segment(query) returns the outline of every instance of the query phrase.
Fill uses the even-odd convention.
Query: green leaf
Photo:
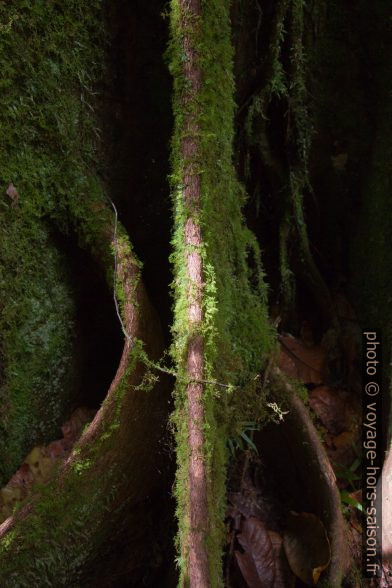
[[[362,513],[364,512],[362,504],[352,497],[346,490],[341,490],[340,495],[342,503],[352,506],[358,510]]]
[[[256,446],[251,438],[250,438],[244,431],[240,433],[240,435],[251,448],[257,453],[258,453],[257,447]]]

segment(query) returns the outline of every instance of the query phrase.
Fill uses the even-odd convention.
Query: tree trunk
[[[110,247],[115,247],[117,262],[117,293],[121,292],[123,324],[126,335],[123,352],[117,372],[103,404],[92,422],[55,478],[18,512],[0,526],[0,537],[7,537],[7,543],[2,555],[1,582],[8,586],[27,586],[34,582],[38,585],[75,585],[96,558],[105,541],[113,540],[122,527],[121,519],[132,520],[135,511],[163,480],[158,468],[160,456],[159,444],[162,439],[167,411],[168,388],[164,380],[150,389],[143,378],[146,372],[140,352],[142,344],[152,360],[157,360],[162,353],[163,341],[159,321],[148,300],[140,276],[140,268],[122,228],[113,242],[113,221],[109,210],[101,209],[95,237],[101,248],[97,258],[109,275],[112,267],[105,267],[105,258],[110,259]]]
[[[178,468],[176,490],[178,509],[181,586],[217,586],[221,584],[221,563],[224,535],[225,478],[228,435],[238,428],[246,413],[242,407],[242,396],[263,365],[270,342],[271,332],[266,320],[265,293],[257,244],[244,225],[241,209],[243,191],[236,179],[232,162],[233,112],[232,50],[230,37],[229,2],[219,0],[208,3],[174,1],[171,12],[171,39],[169,54],[174,84],[174,104],[175,126],[172,148],[173,174],[172,182],[175,216],[174,252],[175,288],[175,309],[173,355],[178,371],[174,420],[176,425]],[[247,255],[253,255],[256,268],[250,268]]]
[[[288,506],[316,514],[326,529],[332,558],[323,578],[332,586],[340,586],[350,561],[344,547],[351,535],[344,521],[336,478],[308,409],[295,394],[297,387],[278,370],[278,331],[301,337],[308,327],[314,346],[327,350],[326,382],[337,395],[359,399],[360,327],[383,328],[384,450],[390,442],[390,263],[390,62],[389,9],[383,0],[348,7],[339,2],[191,0],[101,3],[28,3],[16,0],[0,6],[0,68],[4,72],[0,97],[0,184],[3,196],[0,208],[1,249],[0,254],[0,398],[0,483],[4,488],[31,448],[54,439],[62,422],[82,399],[89,400],[98,413],[49,482],[38,486],[0,526],[0,586],[151,586],[215,588],[240,578],[232,553],[239,548],[239,527],[230,528],[231,547],[227,549],[227,502],[238,477],[243,481],[251,452],[256,445],[270,482],[291,488]],[[164,535],[175,535],[178,572],[161,561],[175,557]],[[110,355],[118,364],[105,397],[100,373],[112,376]],[[104,292],[94,300],[77,309],[84,292],[92,296],[95,285]],[[176,525],[167,498],[173,477]],[[391,453],[386,453],[383,481],[389,484]],[[283,424],[272,423],[283,407],[290,413]],[[161,61],[165,45],[172,85]],[[105,339],[105,355],[95,354],[97,340]],[[389,558],[391,546],[384,530],[384,551]],[[173,317],[170,310],[168,282],[172,280]],[[390,505],[384,494],[384,517],[390,518]],[[97,332],[100,317],[112,325]],[[350,316],[342,316],[340,301],[344,299]],[[118,339],[122,346],[121,358],[115,358]],[[166,144],[172,132],[170,164]],[[93,367],[86,369],[86,346]],[[171,472],[172,452],[176,458],[176,473]],[[96,370],[101,361],[108,364],[103,372]],[[171,407],[169,376],[174,387]],[[82,392],[91,379],[91,393]],[[166,434],[168,420],[174,440]],[[294,463],[286,463],[289,449]]]
[[[179,18],[183,34],[184,70],[184,80],[188,87],[182,97],[183,106],[185,113],[180,151],[184,164],[182,181],[183,187],[183,206],[186,213],[184,242],[186,249],[186,260],[188,289],[187,298],[187,319],[189,323],[189,336],[186,363],[186,369],[189,382],[187,386],[187,401],[189,440],[189,463],[188,500],[189,536],[183,548],[188,558],[189,586],[209,586],[208,555],[207,550],[208,512],[206,463],[204,457],[204,436],[203,432],[204,420],[203,394],[204,360],[204,342],[201,332],[203,317],[203,274],[202,251],[203,239],[200,225],[201,191],[200,173],[197,169],[197,162],[200,158],[200,146],[199,141],[200,129],[197,112],[192,112],[196,107],[202,82],[200,69],[194,36],[201,16],[201,6],[199,0],[179,2]]]

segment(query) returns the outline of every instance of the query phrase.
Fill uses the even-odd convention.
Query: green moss
[[[4,209],[0,213],[0,228],[2,239],[0,254],[0,297],[3,305],[0,321],[2,370],[2,380],[0,389],[1,407],[0,450],[0,485],[4,484],[16,470],[27,453],[34,445],[56,437],[61,419],[72,401],[74,364],[72,357],[74,346],[74,308],[72,294],[66,274],[64,261],[52,243],[45,225],[37,219],[32,219],[18,208]]]
[[[48,586],[60,586],[79,585],[83,564],[88,561],[97,546],[99,520],[110,506],[110,496],[108,492],[107,473],[103,474],[96,486],[96,490],[92,491],[90,472],[75,470],[67,476],[66,485],[59,494],[56,481],[39,488],[40,500],[36,504],[33,512],[23,523],[23,527],[17,524],[11,533],[0,544],[0,554],[2,565],[0,572],[0,579],[4,585],[21,588],[33,585]],[[95,521],[95,525],[91,528],[91,521]]]
[[[1,127],[0,144],[2,156],[0,176],[0,183],[5,186],[11,181],[15,184],[26,207],[33,213],[50,214],[60,222],[64,222],[64,210],[71,204],[75,210],[83,208],[83,195],[89,185],[89,169],[96,157],[96,141],[98,132],[93,114],[94,100],[94,87],[97,75],[101,70],[102,48],[102,26],[100,20],[100,1],[90,1],[88,9],[76,0],[69,2],[66,8],[59,2],[45,3],[41,1],[29,2],[18,0],[13,4],[10,26],[0,31],[0,61],[2,73],[0,100],[0,123]],[[0,22],[10,22],[10,10],[6,3],[0,3]]]
[[[243,390],[261,370],[270,347],[271,331],[267,321],[266,294],[258,247],[255,238],[245,227],[241,211],[246,198],[243,189],[236,179],[232,162],[233,118],[234,113],[232,64],[233,52],[230,41],[229,1],[217,0],[202,3],[202,18],[194,21],[191,35],[197,48],[202,76],[202,88],[195,101],[185,108],[182,98],[187,86],[183,74],[183,59],[182,40],[184,33],[180,23],[178,2],[172,0],[170,65],[174,80],[175,131],[172,146],[172,178],[174,215],[173,260],[175,275],[173,285],[175,304],[174,342],[172,352],[179,374],[175,395],[176,409],[173,419],[176,426],[178,468],[176,490],[178,504],[177,515],[180,526],[178,540],[182,573],[186,577],[186,553],[188,484],[188,446],[186,388],[186,348],[193,331],[186,316],[188,286],[185,261],[187,250],[184,241],[184,223],[188,213],[184,206],[182,184],[183,170],[189,162],[182,159],[180,146],[186,112],[191,112],[199,129],[200,150],[193,164],[201,176],[201,209],[195,220],[201,225],[203,238],[201,250],[204,277],[203,322],[205,379],[233,385],[230,389],[206,383],[204,391],[205,420],[204,425],[205,457],[208,479],[209,520],[208,551],[210,555],[210,586],[221,586],[221,553],[224,535],[225,487],[227,448],[226,441],[238,430],[238,424],[244,420],[244,405],[241,401]]]
[[[120,419],[124,417],[123,404],[125,393],[129,389],[128,378],[140,356],[138,345],[130,353],[129,366],[111,399],[110,419],[103,420],[99,435],[87,446],[74,448],[78,456],[64,478],[54,478],[48,484],[37,487],[38,500],[35,496],[33,509],[28,518],[18,525],[0,541],[0,585],[21,588],[29,586],[82,586],[92,561],[103,548],[102,519],[112,530],[112,539],[121,525],[120,516],[124,516],[127,497],[123,489],[129,487],[129,480],[126,475],[128,458],[128,453],[115,452],[116,458],[125,460],[121,467],[112,467],[113,451]],[[105,456],[97,467],[97,455]],[[123,492],[119,508],[119,491]],[[112,519],[112,528],[108,522],[108,517]]]
[[[16,0],[11,7],[0,2],[0,174],[0,191],[4,193],[11,180],[20,194],[18,206],[11,208],[6,194],[2,199],[0,218],[2,238],[0,292],[3,315],[1,352],[6,366],[3,394],[7,395],[10,432],[7,441],[16,468],[23,457],[24,434],[34,444],[34,421],[26,422],[26,415],[33,419],[41,408],[40,419],[48,428],[58,422],[64,397],[69,402],[67,376],[71,361],[73,337],[73,304],[63,260],[50,239],[50,229],[54,226],[62,232],[76,231],[81,245],[90,251],[105,272],[109,286],[113,285],[113,255],[107,232],[113,225],[113,215],[97,172],[101,166],[100,136],[95,95],[105,74],[105,33],[102,0],[58,2]],[[115,533],[121,522],[134,484],[129,471],[129,453],[114,445],[126,414],[122,406],[129,390],[128,377],[140,355],[136,344],[131,353],[128,371],[107,403],[113,403],[100,427],[96,442],[75,448],[77,459],[65,477],[37,490],[32,513],[0,542],[0,584],[5,586],[79,586],[83,574],[98,550],[104,550],[105,539],[102,522]],[[117,236],[119,256],[134,259],[128,239],[120,225]],[[126,300],[120,279],[116,291],[121,307]],[[112,464],[113,454],[121,463]],[[117,521],[111,527],[107,517]]]
[[[76,230],[83,245],[99,258],[109,261],[105,267],[112,267],[112,253],[97,235],[102,227],[112,223],[112,216],[105,202],[103,188],[95,173],[100,162],[95,93],[104,72],[104,49],[105,39],[101,0],[92,0],[86,5],[77,0],[68,3],[18,0],[10,7],[4,2],[0,3],[0,173],[0,228],[2,236],[0,286],[2,313],[0,324],[3,371],[1,385],[0,482],[14,472],[29,447],[54,435],[65,408],[71,400],[71,385],[74,309],[64,261],[51,240],[47,226],[54,225],[62,231]],[[19,194],[19,203],[14,208],[5,192],[12,181]]]

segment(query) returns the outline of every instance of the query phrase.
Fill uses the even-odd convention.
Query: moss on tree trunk
[[[17,1],[0,6],[0,128],[0,188],[4,192],[0,210],[1,385],[0,474],[1,484],[13,473],[31,446],[51,437],[72,403],[77,370],[74,324],[77,315],[64,261],[51,233],[74,234],[114,296],[125,342],[115,377],[99,411],[70,456],[47,486],[39,488],[0,528],[0,584],[6,586],[94,586],[102,582],[100,560],[124,535],[131,544],[127,558],[128,579],[149,547],[141,513],[148,497],[165,486],[159,462],[164,459],[160,448],[169,413],[167,372],[175,378],[173,424],[177,465],[174,490],[178,528],[176,539],[181,587],[223,586],[222,555],[224,550],[228,449],[241,437],[249,420],[256,426],[267,416],[266,393],[284,393],[285,379],[267,377],[275,361],[275,328],[268,318],[268,302],[284,329],[299,333],[303,320],[313,319],[316,339],[329,334],[339,352],[344,326],[336,317],[335,300],[342,292],[351,298],[361,323],[385,324],[385,359],[390,358],[389,263],[390,124],[389,73],[388,6],[380,0],[370,9],[363,1],[354,9],[338,2],[322,3],[287,0],[242,3],[225,0],[172,0],[163,10],[171,32],[166,57],[172,77],[174,126],[171,147],[173,307],[171,366],[166,366],[161,322],[150,303],[141,278],[141,264],[132,248],[133,230],[139,236],[151,228],[143,207],[163,206],[163,196],[145,197],[144,169],[138,197],[120,200],[121,185],[114,176],[124,173],[128,152],[109,170],[107,149],[101,135],[102,120],[111,120],[101,109],[112,109],[118,119],[111,137],[115,158],[116,137],[123,120],[138,116],[129,108],[133,79],[122,85],[108,74],[110,41],[104,4],[94,0],[83,6],[76,0],[61,4]],[[313,502],[326,521],[333,551],[330,581],[341,582],[342,520],[334,481],[316,433],[301,403],[293,400],[290,434],[300,452],[304,428],[315,449],[313,474],[322,473]],[[123,56],[117,46],[118,72],[130,72],[137,55]],[[106,105],[123,90],[110,91],[105,78],[127,91],[127,97]],[[131,143],[136,122],[120,145],[131,145],[133,157],[140,143]],[[295,464],[305,474],[307,452]],[[120,201],[120,224],[110,198]],[[267,272],[271,288],[267,291],[263,271]],[[135,3],[135,11],[145,11],[143,3]],[[145,274],[150,278],[156,268],[147,267]],[[368,93],[371,78],[376,98]],[[389,387],[389,370],[383,376]],[[168,309],[161,313],[167,323]]]

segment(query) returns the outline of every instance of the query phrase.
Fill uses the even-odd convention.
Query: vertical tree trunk
[[[245,227],[241,211],[244,200],[243,190],[236,179],[232,159],[233,154],[234,114],[230,5],[227,0],[171,0],[171,69],[174,79],[174,103],[175,125],[172,147],[172,183],[175,218],[175,228],[173,242],[175,313],[173,353],[179,371],[175,393],[176,407],[174,418],[177,429],[177,514],[179,525],[178,541],[181,567],[181,585],[195,587],[222,586],[222,553],[224,538],[225,484],[228,437],[237,435],[250,407],[242,399],[261,368],[270,342],[270,331],[266,320],[264,287],[257,244],[254,237]],[[249,267],[249,258],[253,259],[255,268]],[[255,394],[253,402],[260,401]]]
[[[187,217],[184,226],[184,237],[186,250],[187,292],[187,315],[189,326],[189,334],[187,354],[187,369],[189,381],[187,389],[189,443],[189,496],[188,503],[189,535],[186,547],[187,566],[189,570],[189,584],[191,588],[209,586],[208,561],[206,539],[208,523],[206,467],[204,456],[204,410],[203,406],[204,342],[201,333],[203,314],[202,304],[203,296],[203,264],[201,255],[202,235],[200,224],[201,183],[197,163],[200,158],[199,129],[196,105],[202,82],[195,40],[195,30],[201,15],[201,7],[200,0],[180,0],[179,5],[181,26],[183,31],[184,77],[187,88],[182,97],[185,114],[183,123],[184,131],[180,149],[184,164],[182,177],[184,209]]]

